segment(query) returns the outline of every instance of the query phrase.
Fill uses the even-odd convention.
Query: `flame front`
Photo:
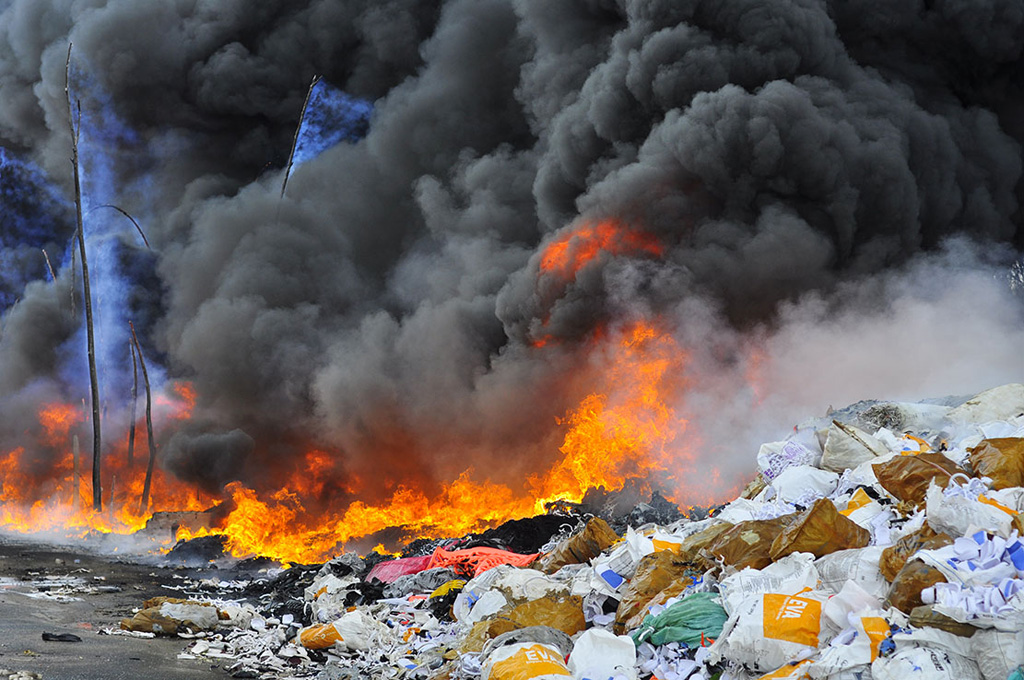
[[[504,521],[544,513],[546,503],[556,500],[580,502],[589,487],[602,486],[609,490],[621,489],[628,480],[658,479],[673,496],[681,498],[692,492],[680,486],[673,471],[690,461],[691,454],[681,441],[687,425],[673,406],[682,390],[686,356],[671,336],[651,324],[637,323],[621,331],[614,341],[605,335],[591,349],[595,363],[607,364],[602,389],[586,396],[580,406],[560,421],[567,429],[559,455],[549,469],[530,478],[522,490],[488,480],[477,480],[473,469],[466,470],[434,497],[407,486],[399,486],[386,502],[374,505],[357,500],[341,508],[305,508],[303,499],[316,496],[309,461],[322,460],[323,452],[311,452],[281,490],[264,498],[236,483],[229,486],[236,507],[219,527],[207,532],[226,533],[228,550],[237,555],[259,554],[290,561],[307,562],[323,560],[354,541],[390,530],[402,538],[452,536],[482,530]],[[182,530],[182,538],[200,534]]]
[[[227,487],[233,509],[212,528],[179,528],[180,539],[213,533],[226,534],[226,548],[235,556],[260,555],[293,562],[319,562],[348,547],[368,548],[383,539],[390,544],[418,537],[456,536],[545,511],[545,504],[558,499],[578,503],[591,486],[617,491],[630,481],[655,482],[676,499],[687,500],[696,492],[681,485],[677,472],[691,462],[690,435],[677,407],[684,390],[687,355],[657,323],[641,322],[594,334],[586,348],[593,371],[592,391],[557,423],[565,429],[563,442],[548,468],[535,473],[518,489],[480,476],[474,468],[467,469],[433,495],[408,484],[397,486],[386,501],[374,504],[359,500],[359,482],[353,479],[341,495],[330,490],[336,459],[330,451],[310,448],[275,490],[261,492],[234,482]],[[146,465],[127,466],[125,446],[118,445],[104,457],[105,499],[110,509],[97,513],[90,510],[89,457],[81,456],[77,478],[69,439],[86,424],[85,409],[55,403],[39,411],[41,442],[62,452],[48,468],[33,474],[32,458],[23,447],[0,456],[2,527],[28,533],[53,528],[80,535],[91,531],[133,532],[143,526],[152,513],[138,507]],[[158,469],[153,484],[153,508],[161,510],[204,510],[218,501],[172,478]],[[155,403],[161,427],[171,428],[189,416],[195,396],[188,384],[180,384]],[[139,428],[138,459],[146,456],[145,428]],[[105,496],[113,486],[112,503]]]

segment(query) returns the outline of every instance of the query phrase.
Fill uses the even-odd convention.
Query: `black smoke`
[[[577,350],[597,327],[639,317],[667,318],[713,372],[734,367],[748,339],[785,337],[790,321],[892,313],[888,300],[849,294],[871,280],[888,295],[935,305],[943,298],[892,284],[899,273],[937,280],[961,266],[998,276],[1023,246],[1021,144],[1024,140],[1024,12],[1014,0],[828,1],[820,0],[276,0],[264,2],[10,0],[0,17],[0,144],[41,167],[55,184],[70,188],[64,66],[69,41],[84,107],[108,107],[131,133],[131,148],[111,149],[113,199],[144,223],[156,259],[129,279],[131,304],[168,375],[193,381],[199,396],[196,423],[172,441],[167,465],[183,476],[215,485],[240,476],[272,485],[274,468],[310,444],[334,451],[339,477],[359,479],[366,498],[385,493],[404,479],[445,481],[470,466],[481,476],[517,480],[550,464],[560,440],[555,420],[578,400],[590,368]],[[64,386],[74,333],[55,288],[37,281],[5,315],[0,343],[0,400],[15,405],[34,398],[43,382],[83,395],[82,385]],[[374,104],[367,128],[294,168],[281,200],[282,177],[307,86],[315,74],[352,99]],[[586,221],[608,218],[659,240],[665,256],[605,253],[567,282],[539,272],[539,254],[547,242]],[[1024,378],[1024,365],[990,366],[978,358],[975,381]],[[1021,337],[1020,300],[1007,291],[998,315],[1011,314],[1008,343]],[[981,389],[958,374],[956,380],[913,381],[903,389]],[[948,266],[921,265],[932,254]]]

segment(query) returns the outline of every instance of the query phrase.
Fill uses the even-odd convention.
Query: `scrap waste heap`
[[[603,516],[602,508],[516,520],[489,531],[459,539],[414,541],[399,558],[346,553],[319,566],[298,566],[250,581],[193,580],[186,600],[157,598],[121,624],[121,635],[175,634],[192,640],[181,658],[223,659],[234,677],[469,679],[497,680],[746,678],[1020,680],[1024,656],[1024,385],[1010,384],[967,398],[950,398],[923,403],[861,402],[798,426],[786,440],[760,446],[757,478],[731,503],[685,517],[658,496],[624,516]]]

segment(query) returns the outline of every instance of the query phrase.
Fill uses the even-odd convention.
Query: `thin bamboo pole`
[[[99,389],[95,352],[95,342],[92,303],[84,234],[78,155],[78,130],[76,126],[69,85],[70,75],[70,62],[72,45],[69,44],[66,63],[66,74],[65,90],[68,106],[68,117],[72,146],[72,156],[71,160],[74,172],[74,183],[78,240],[83,276],[83,292],[87,332],[87,348],[89,365],[93,428],[93,464],[92,475],[93,509],[98,512],[102,510],[101,467],[101,427]]]
[[[127,464],[129,469],[133,468],[134,458],[135,435],[136,425],[137,394],[138,386],[138,364],[135,346],[135,342],[131,341],[129,343],[133,367],[133,382],[131,392],[131,413],[129,429],[127,456]]]
[[[151,391],[147,369],[142,351],[136,335],[133,323],[129,322],[132,338],[142,371],[146,393],[146,411],[147,435],[149,450],[149,456],[140,507],[140,514],[145,513],[149,507],[151,484],[156,455],[156,446],[153,435],[152,420],[152,406]]]
[[[296,127],[290,152],[282,183],[280,200],[283,200],[293,164],[294,156],[297,145],[297,141],[304,121],[313,90],[322,77],[316,74],[312,79],[305,98],[301,112],[299,121]]]

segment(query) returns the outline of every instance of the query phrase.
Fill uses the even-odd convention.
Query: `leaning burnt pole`
[[[73,167],[77,229],[76,234],[80,252],[83,280],[83,291],[87,336],[87,347],[89,366],[93,429],[93,457],[92,476],[93,508],[98,512],[102,510],[101,467],[101,433],[99,389],[95,353],[95,342],[90,283],[84,235],[78,152],[78,128],[75,124],[74,108],[70,94],[70,61],[72,46],[69,43],[65,73],[65,90],[68,106],[68,119],[71,136],[72,152],[71,162]]]

